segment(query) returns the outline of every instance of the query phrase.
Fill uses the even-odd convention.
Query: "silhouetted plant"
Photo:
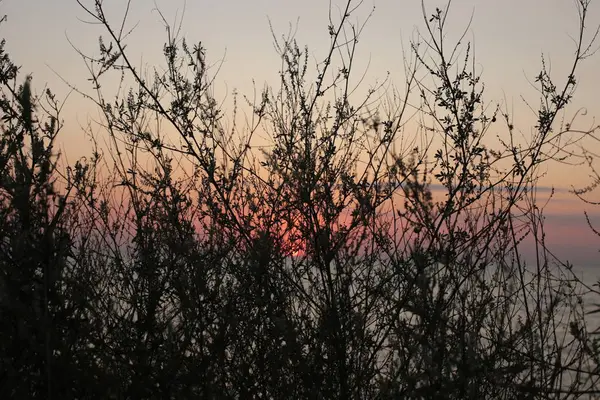
[[[92,6],[79,5],[106,30],[96,58],[81,53],[91,72],[94,95],[80,92],[103,113],[99,123],[109,142],[106,148],[95,145],[91,157],[60,173],[52,145],[59,130],[58,105],[48,91],[49,122],[40,122],[41,101],[31,94],[30,78],[17,88],[17,69],[1,49],[3,137],[0,144],[2,257],[0,338],[11,345],[2,347],[2,391],[10,397],[59,398],[306,398],[339,399],[436,398],[575,398],[598,387],[588,368],[598,357],[581,338],[586,323],[571,272],[550,255],[543,238],[543,207],[538,207],[535,193],[539,165],[569,157],[573,149],[561,141],[569,130],[554,131],[556,116],[565,109],[574,91],[576,66],[591,53],[583,37],[589,1],[578,0],[580,27],[573,67],[560,90],[544,67],[538,79],[542,101],[533,135],[520,143],[508,111],[484,104],[483,89],[469,45],[446,43],[447,7],[428,15],[424,8],[425,33],[412,43],[404,96],[382,84],[356,100],[353,84],[356,48],[363,26],[349,22],[359,3],[347,0],[338,21],[329,20],[330,48],[314,69],[307,54],[292,37],[273,38],[281,60],[280,83],[247,100],[253,116],[245,129],[236,124],[238,106],[227,116],[212,93],[211,68],[202,44],[190,46],[167,29],[163,73],[158,66],[147,77],[133,65],[127,53],[127,15],[117,30],[106,17],[102,0],[94,0]],[[410,93],[417,93],[422,122],[404,143]],[[101,85],[109,74],[118,74],[121,84],[110,101]],[[270,146],[255,151],[258,132],[265,133]],[[536,251],[533,263],[522,256],[525,243]],[[493,129],[505,129],[507,140],[490,138]],[[380,94],[387,89],[395,94],[384,103]]]
[[[94,361],[87,351],[91,328],[86,317],[88,297],[93,293],[91,274],[73,258],[74,236],[78,228],[77,210],[80,204],[73,195],[74,189],[86,179],[86,166],[80,161],[63,173],[58,169],[59,155],[53,147],[62,125],[59,114],[61,107],[50,90],[45,90],[42,96],[34,95],[31,75],[22,80],[19,74],[19,68],[11,61],[1,42],[0,49],[0,74],[1,94],[0,105],[2,138],[0,142],[0,249],[2,256],[0,260],[0,336],[2,344],[0,350],[0,395],[9,398],[78,398],[92,395],[98,374],[94,369]]]

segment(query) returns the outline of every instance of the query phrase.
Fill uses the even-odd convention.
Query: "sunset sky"
[[[329,41],[327,27],[330,2],[323,0],[187,0],[133,0],[127,26],[138,25],[127,43],[133,57],[141,65],[161,63],[165,32],[155,7],[161,10],[169,23],[176,25],[183,14],[180,36],[191,42],[203,41],[210,61],[224,60],[217,79],[216,94],[223,97],[236,89],[241,94],[252,95],[252,79],[260,89],[265,83],[277,84],[280,61],[274,49],[269,22],[278,36],[285,35],[292,28],[300,45],[307,45],[315,60],[323,60]],[[486,101],[507,103],[514,113],[515,126],[527,135],[535,123],[535,117],[523,102],[521,96],[535,106],[539,102],[536,90],[529,84],[539,72],[541,54],[549,60],[552,73],[562,85],[574,51],[573,37],[579,28],[574,0],[454,0],[449,17],[449,41],[456,40],[473,15],[473,20],[466,38],[474,43],[476,58],[486,86]],[[82,60],[69,42],[87,54],[97,54],[98,35],[105,34],[101,27],[83,23],[89,19],[75,0],[3,0],[0,4],[0,14],[7,14],[7,20],[0,29],[7,40],[6,48],[25,73],[33,72],[35,88],[40,91],[46,83],[63,100],[70,90],[55,73],[84,91],[89,91],[88,73]],[[366,0],[353,18],[361,24],[374,7],[373,14],[360,38],[356,69],[359,76],[368,66],[364,86],[365,90],[390,74],[390,80],[402,90],[404,79],[403,50],[408,51],[409,42],[424,25],[420,0]],[[549,169],[543,185],[561,188],[560,194],[548,211],[548,229],[553,231],[549,237],[563,253],[578,263],[594,264],[600,247],[600,238],[593,237],[585,226],[582,203],[564,192],[572,185],[583,186],[589,182],[586,169],[560,166]],[[588,113],[579,120],[581,129],[598,124],[600,116],[600,52],[582,63],[577,75],[579,86],[567,117],[583,106]],[[97,113],[90,102],[74,93],[67,98],[63,115],[66,123],[62,144],[67,154],[85,154],[87,143],[79,126]],[[119,25],[127,4],[126,0],[105,0],[105,6],[114,25]],[[590,10],[589,35],[600,22],[600,2],[593,0]],[[344,2],[340,0],[331,0],[336,21]],[[426,0],[426,7],[431,11],[446,4],[442,1]],[[599,216],[596,220],[600,226],[600,211],[588,206],[590,212]],[[93,0],[81,0],[92,8]]]

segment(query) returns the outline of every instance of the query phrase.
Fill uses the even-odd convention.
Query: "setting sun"
[[[441,399],[472,400],[556,399],[575,400],[600,393],[600,294],[598,260],[600,212],[599,50],[600,0],[414,0],[193,1],[175,0],[0,0],[0,30],[0,232],[0,399],[344,400]]]

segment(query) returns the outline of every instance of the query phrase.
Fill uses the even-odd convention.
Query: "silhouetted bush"
[[[0,144],[0,250],[0,393],[3,398],[266,399],[516,399],[575,398],[597,391],[597,346],[591,352],[581,334],[585,329],[581,299],[572,272],[550,254],[543,239],[543,208],[535,202],[539,165],[562,160],[575,150],[562,140],[570,133],[555,121],[574,95],[576,66],[591,53],[584,36],[589,0],[577,0],[580,22],[572,68],[562,88],[554,83],[544,65],[536,81],[542,99],[532,136],[520,141],[508,111],[486,104],[469,45],[445,43],[447,8],[425,16],[426,34],[417,38],[408,56],[405,95],[382,101],[381,88],[370,90],[362,100],[352,95],[353,60],[361,28],[349,22],[356,5],[349,0],[338,21],[329,21],[330,48],[323,61],[313,69],[307,53],[292,38],[274,39],[282,62],[279,87],[268,87],[247,104],[253,112],[246,127],[225,128],[238,114],[225,115],[212,93],[213,81],[204,48],[173,37],[168,25],[164,73],[142,74],[128,59],[124,29],[116,29],[105,16],[102,0],[82,9],[106,29],[96,56],[82,55],[89,67],[95,96],[81,92],[99,108],[107,147],[94,145],[89,157],[67,167],[52,146],[61,128],[60,107],[49,90],[38,97],[0,46],[2,137]],[[413,132],[405,131],[409,94],[417,93],[423,124]],[[111,101],[101,89],[106,75],[120,74],[122,84]],[[267,134],[268,147],[256,150],[258,132]],[[535,250],[533,262],[523,256],[524,244]]]

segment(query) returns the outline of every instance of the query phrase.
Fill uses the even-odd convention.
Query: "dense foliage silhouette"
[[[74,88],[101,112],[101,133],[87,132],[92,146],[89,156],[69,165],[53,146],[62,129],[61,106],[49,89],[37,96],[33,79],[23,76],[0,44],[1,125],[0,158],[0,390],[1,398],[66,399],[575,399],[598,392],[598,347],[588,335],[579,285],[568,264],[554,258],[544,242],[543,208],[535,196],[540,166],[578,156],[572,130],[576,120],[565,126],[560,118],[575,91],[577,67],[592,51],[586,29],[589,0],[575,2],[580,18],[572,68],[561,86],[553,80],[544,65],[535,82],[542,98],[531,136],[522,139],[507,110],[486,101],[469,44],[446,42],[447,8],[424,13],[425,33],[416,38],[406,56],[406,86],[402,91],[384,84],[357,98],[353,62],[362,26],[350,22],[358,4],[350,0],[329,26],[330,50],[316,67],[292,37],[274,38],[281,65],[279,85],[266,88],[247,100],[247,125],[240,125],[236,108],[227,115],[211,92],[215,77],[202,43],[191,46],[168,29],[163,64],[146,76],[128,57],[126,23],[108,21],[102,0],[79,6],[106,31],[94,56],[80,52],[89,69],[93,92]],[[107,93],[101,83],[116,76],[121,85],[115,93]],[[423,123],[409,129],[405,122],[416,107]],[[536,256],[527,260],[524,249]]]

